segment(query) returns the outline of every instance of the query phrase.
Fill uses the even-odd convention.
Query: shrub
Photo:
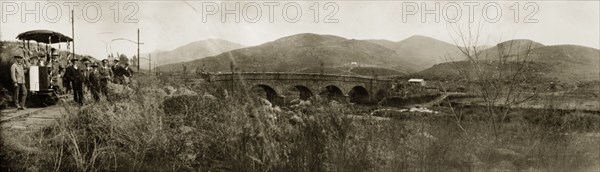
[[[33,149],[25,149],[15,145],[0,141],[2,169],[21,171],[40,169],[50,169],[56,171],[291,171],[448,171],[521,170],[584,169],[591,166],[600,159],[595,140],[573,135],[565,135],[566,131],[599,131],[598,115],[579,112],[572,113],[519,110],[509,115],[500,132],[494,132],[486,117],[482,115],[483,108],[456,109],[464,114],[459,119],[445,113],[443,108],[439,114],[399,113],[394,112],[390,120],[372,120],[368,118],[354,118],[348,115],[360,115],[375,110],[371,107],[361,107],[317,98],[311,100],[311,105],[284,107],[274,107],[269,103],[262,100],[243,97],[215,99],[209,96],[197,96],[212,91],[201,87],[196,88],[197,95],[168,97],[155,79],[146,79],[151,84],[140,84],[132,89],[137,92],[114,101],[95,104],[76,113],[68,114],[54,124],[41,130],[26,134]]]

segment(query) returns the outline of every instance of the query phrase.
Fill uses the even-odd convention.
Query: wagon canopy
[[[69,37],[64,35],[61,33],[48,30],[32,30],[19,34],[16,39],[23,40],[27,40],[27,41],[31,40],[42,43],[51,44],[49,43],[55,44],[53,43],[69,42],[73,40],[73,39]]]

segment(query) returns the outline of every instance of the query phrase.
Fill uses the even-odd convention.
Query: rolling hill
[[[551,73],[547,73],[547,77],[555,78],[559,80],[578,81],[600,80],[600,50],[588,47],[573,45],[556,45],[554,46],[547,46],[536,48],[531,50],[529,60],[534,62],[543,63],[549,65],[551,69]]]
[[[481,57],[487,57],[484,63],[493,65],[494,63],[498,63],[498,53],[502,52],[508,60],[509,63],[516,63],[516,59],[528,61],[536,73],[539,73],[540,78],[556,81],[572,82],[577,81],[596,81],[600,80],[600,50],[588,47],[573,45],[560,45],[546,46],[527,40],[517,40],[515,41],[509,41],[498,44],[498,46],[492,47],[481,52]],[[459,69],[467,71],[474,71],[470,62],[465,61],[437,64],[430,68],[415,74],[421,77],[433,79],[440,79],[444,78],[453,79],[457,78]],[[510,44],[513,44],[510,52],[505,48]],[[494,70],[494,68],[488,68],[484,67],[483,70]],[[533,47],[528,51],[522,47]]]
[[[461,60],[463,59],[462,55],[456,45],[455,45],[425,36],[416,36],[412,36],[408,38],[401,41],[395,42],[387,40],[366,40],[378,44],[393,50],[400,56],[413,62],[418,66],[415,67],[419,70],[423,70],[428,68],[436,64],[451,61]]]
[[[159,51],[151,53],[152,57],[159,60],[156,61],[156,66],[183,62],[195,60],[210,56],[218,55],[218,54],[232,50],[237,49],[244,47],[243,45],[236,43],[224,40],[218,39],[209,39],[205,40],[193,42],[170,51]]]
[[[239,71],[272,72],[286,72],[323,73],[367,76],[376,75],[383,76],[412,74],[426,78],[457,78],[459,69],[469,71],[472,66],[466,61],[459,61],[465,58],[454,45],[428,37],[416,36],[397,42],[386,40],[363,40],[347,39],[339,36],[304,33],[285,37],[256,46],[237,49],[212,56],[184,63],[178,63],[160,66],[159,71],[181,71],[183,66],[191,70],[201,70],[213,72],[229,72],[232,65]],[[547,46],[531,40],[519,39],[506,41],[482,50],[478,55],[486,64],[483,70],[493,70],[499,59],[506,59],[511,64],[516,64],[515,60],[522,60],[526,58],[536,76],[551,80],[570,81],[577,81],[600,80],[600,50],[592,48],[574,45],[557,45]],[[444,56],[449,56],[456,62],[445,62]],[[357,62],[357,66],[351,67],[351,62]],[[413,73],[421,69],[425,69],[420,72]]]
[[[189,62],[160,66],[158,70],[165,71],[181,71],[183,64],[189,69],[196,69],[214,72],[230,72],[232,63],[238,71],[256,71],[283,72],[300,71],[317,67],[337,68],[353,62],[360,64],[362,66],[379,67],[392,69],[404,74],[409,73],[416,72],[415,64],[398,55],[395,51],[369,41],[349,39],[331,35],[323,35],[308,33],[304,33],[285,37],[266,43],[256,46],[238,49],[223,53],[213,56]],[[328,71],[337,72],[337,69]]]
[[[540,43],[531,40],[523,39],[514,39],[516,40],[511,40],[499,43],[495,46],[485,49],[478,54],[479,59],[484,60],[498,60],[500,55],[503,58],[509,58],[509,60],[517,60],[520,58],[524,58],[526,54],[531,52],[532,50],[540,47],[544,47],[544,45]],[[520,61],[524,59],[519,59]]]

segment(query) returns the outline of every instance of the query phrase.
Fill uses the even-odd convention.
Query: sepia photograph
[[[439,1],[419,0],[230,0],[222,1],[200,0],[1,0],[0,6],[0,171],[14,172],[77,171],[228,171],[254,172],[319,171],[444,172],[497,172],[516,171],[539,172],[600,172],[600,0],[531,0]]]

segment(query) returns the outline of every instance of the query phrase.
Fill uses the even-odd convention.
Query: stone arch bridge
[[[365,104],[376,103],[384,98],[387,94],[392,85],[392,81],[387,79],[378,79],[374,77],[325,74],[295,73],[257,72],[245,72],[242,73],[201,74],[202,78],[218,88],[228,90],[241,90],[261,89],[266,93],[266,97],[270,102],[279,103],[289,101],[297,98],[305,100],[317,95],[324,96],[345,102],[351,102]],[[294,94],[297,96],[289,96]]]

